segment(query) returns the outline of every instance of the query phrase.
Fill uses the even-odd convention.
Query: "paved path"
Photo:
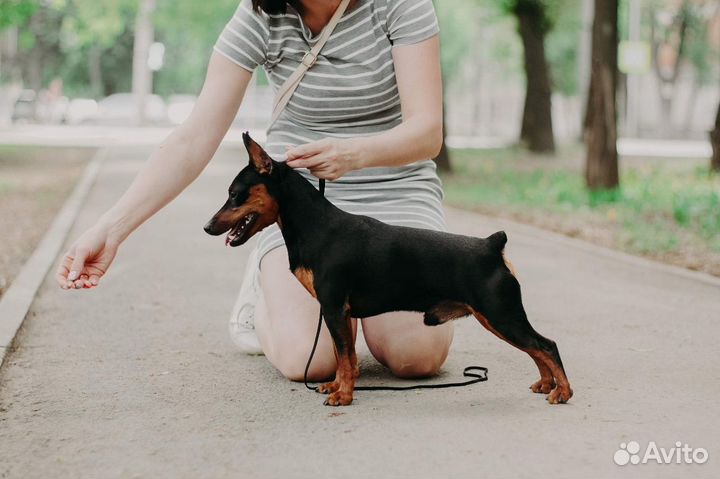
[[[46,281],[18,338],[19,345],[0,374],[0,477],[193,477],[225,477],[245,475],[342,477],[355,476],[704,477],[720,476],[718,321],[720,314],[720,285],[640,261],[626,261],[570,240],[467,213],[451,211],[448,218],[455,231],[484,235],[502,226],[510,235],[509,252],[523,283],[526,306],[535,327],[558,342],[576,395],[568,405],[553,407],[527,389],[537,376],[533,363],[468,320],[458,324],[455,344],[440,380],[456,379],[463,366],[474,364],[490,367],[490,382],[459,390],[415,392],[358,392],[354,406],[335,410],[321,406],[322,398],[282,379],[263,358],[245,356],[234,350],[226,334],[226,319],[248,249],[225,249],[221,240],[204,235],[200,227],[223,200],[227,183],[242,163],[238,153],[222,152],[198,182],[126,243],[101,290],[67,295]],[[146,151],[113,150],[71,236],[89,225],[126,187]],[[677,441],[708,449],[710,458],[705,465],[615,465],[612,458],[620,443],[633,440],[669,448]],[[362,383],[394,381],[364,354]]]

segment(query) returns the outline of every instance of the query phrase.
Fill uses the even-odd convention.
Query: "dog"
[[[328,395],[324,404],[334,406],[352,404],[355,381],[359,374],[351,326],[351,317],[369,317],[393,311],[414,311],[424,313],[424,324],[433,326],[471,315],[496,336],[528,354],[538,367],[541,378],[530,386],[532,392],[546,394],[550,404],[566,403],[573,395],[555,342],[537,333],[529,323],[522,304],[520,286],[512,266],[504,257],[507,235],[501,231],[483,239],[422,229],[389,225],[370,217],[351,214],[336,207],[296,171],[284,163],[275,161],[245,132],[243,138],[250,160],[230,185],[228,200],[203,228],[209,235],[217,236],[227,233],[226,244],[232,247],[241,245],[264,228],[277,223],[285,239],[291,271],[310,294],[320,302],[325,322],[333,339],[337,361],[335,381],[318,386],[317,391]]]

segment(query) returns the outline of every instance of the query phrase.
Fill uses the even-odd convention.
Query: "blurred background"
[[[720,169],[720,0],[438,0],[436,6],[440,21],[445,92],[446,145],[438,160],[450,205],[506,216],[607,246],[720,275],[720,175],[712,172]],[[95,149],[114,144],[155,145],[189,114],[202,83],[213,43],[237,6],[238,0],[0,0],[0,223],[5,259],[0,258],[0,288],[43,231],[35,227],[30,237],[16,221],[20,207],[33,213],[35,220],[50,221]],[[239,129],[262,130],[269,120],[272,95],[265,75],[259,69],[227,140],[230,149]]]

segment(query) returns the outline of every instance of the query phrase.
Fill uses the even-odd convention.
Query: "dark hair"
[[[299,0],[252,0],[253,9],[256,11],[262,10],[268,14],[281,14],[286,13],[288,4],[296,8]]]

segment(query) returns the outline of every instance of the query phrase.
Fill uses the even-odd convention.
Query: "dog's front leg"
[[[323,310],[325,321],[333,339],[337,363],[337,370],[334,382],[317,387],[319,392],[330,393],[324,405],[337,406],[343,406],[352,404],[355,380],[358,374],[357,361],[352,330],[350,309],[346,303],[340,307],[323,305]]]

